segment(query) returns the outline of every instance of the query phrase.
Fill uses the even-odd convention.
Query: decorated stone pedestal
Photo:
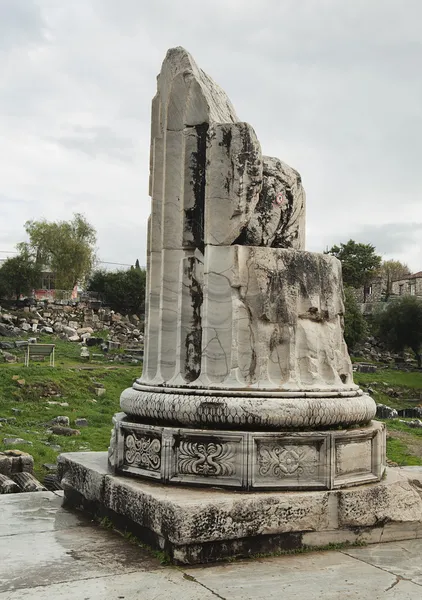
[[[306,514],[312,503],[337,503],[335,490],[379,484],[385,471],[385,425],[374,421],[376,403],[353,383],[351,364],[343,336],[344,313],[341,265],[335,257],[305,251],[305,195],[299,174],[276,158],[264,157],[252,126],[239,121],[227,96],[196,64],[183,48],[170,49],[163,63],[152,108],[150,194],[153,202],[148,230],[145,353],[142,377],[121,395],[121,413],[115,415],[109,452],[109,473],[104,473],[103,457],[99,470],[69,456],[62,463],[62,479],[68,501],[109,511],[112,516],[125,515],[161,548],[173,548],[197,543],[205,545],[218,538],[221,549],[228,540],[244,554],[249,536],[255,537],[250,547],[265,549],[267,532],[275,531],[281,546],[284,533],[291,531],[288,518],[263,525],[252,511],[283,505],[289,514]],[[171,542],[180,524],[177,509],[195,493],[198,507],[194,520],[203,517],[197,542],[190,536]],[[242,512],[225,508],[229,495],[255,494]],[[224,513],[229,522],[240,518],[255,525],[238,530],[219,525],[217,535],[212,515],[221,519]],[[182,552],[188,561],[211,555],[193,548]],[[300,530],[320,531],[322,525],[305,518]],[[157,539],[152,535],[159,520],[165,520]],[[343,526],[336,516],[329,526],[335,531]],[[168,511],[170,496],[176,509]],[[223,495],[210,488],[227,489]]]

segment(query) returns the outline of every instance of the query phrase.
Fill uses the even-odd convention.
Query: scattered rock
[[[15,437],[6,437],[8,438],[3,438],[3,444],[6,445],[21,445],[25,444],[29,445],[33,445],[34,444],[30,441],[25,440],[21,438]]]
[[[357,371],[363,373],[373,373],[377,371],[377,367],[375,365],[366,363],[357,363],[356,368],[357,366]]]
[[[88,422],[87,419],[83,418],[79,418],[75,420],[75,423],[76,427],[86,427],[88,426]]]
[[[422,422],[420,419],[416,419],[412,421],[408,421],[400,420],[401,423],[403,423],[412,428],[422,428]]]
[[[90,353],[88,348],[86,347],[82,347],[81,350],[80,356],[81,358],[85,358],[89,359],[90,357]]]
[[[106,308],[102,308],[99,302],[81,302],[77,305],[68,305],[58,302],[47,305],[42,302],[33,301],[34,306],[24,306],[20,301],[19,306],[21,311],[23,307],[27,318],[22,318],[22,312],[15,314],[11,311],[6,313],[0,308],[0,336],[8,336],[19,337],[23,332],[38,331],[51,335],[55,334],[74,342],[83,341],[88,347],[97,346],[104,352],[121,348],[131,347],[130,354],[135,354],[134,345],[141,358],[143,349],[143,342],[142,323],[136,315],[125,317]],[[0,342],[0,347],[4,350],[10,350],[17,346],[22,350],[29,342],[19,339],[15,347],[11,342]],[[96,336],[97,331],[109,331],[108,340]],[[139,357],[135,356],[119,359],[129,361]],[[9,357],[3,360],[15,361],[17,359]]]
[[[43,333],[53,334],[54,332],[53,328],[51,327],[43,327],[41,330],[42,334]]]
[[[93,334],[94,332],[94,330],[90,327],[84,327],[77,329],[77,334],[81,336],[81,335],[88,334]]]
[[[17,361],[17,357],[14,355],[10,353],[4,351],[3,354],[3,356],[6,362],[11,363],[16,363]]]
[[[1,474],[0,475],[0,494],[18,493],[20,490],[19,491],[19,486],[11,479],[5,475]]]
[[[50,428],[51,432],[56,435],[71,436],[75,436],[80,435],[80,431],[69,427],[54,426]]]
[[[106,391],[107,390],[103,387],[99,388],[98,386],[96,389],[95,387],[95,394],[99,397],[105,395]]]
[[[35,478],[33,474],[26,472],[19,473],[12,474],[12,478],[19,487],[22,492],[26,492],[47,491],[45,487]]]
[[[55,474],[51,473],[52,474],[47,474],[44,478],[43,483],[47,490],[52,491],[57,491],[62,489],[62,487],[60,483]]]
[[[410,418],[418,418],[422,417],[422,407],[415,407],[411,408],[401,409],[397,411],[399,417]]]
[[[19,334],[19,329],[17,333],[14,327],[8,325],[0,324],[0,336],[7,337],[17,337]]]
[[[49,447],[56,452],[61,452],[62,448],[60,445],[53,444],[49,442],[45,441],[42,442],[42,443],[47,446]]]
[[[57,470],[57,463],[45,463],[42,465],[45,470],[51,472],[56,472]]]
[[[63,333],[64,333],[69,337],[71,337],[77,335],[77,332],[75,328],[70,328],[72,327],[63,325],[62,328]]]
[[[8,342],[0,342],[0,349],[6,350],[15,348],[14,347],[14,345],[12,343]]]
[[[397,410],[383,404],[377,404],[376,407],[376,417],[382,419],[388,419],[397,418],[398,414]]]
[[[70,423],[70,421],[69,417],[65,416],[58,416],[51,420],[51,425],[61,425],[65,427],[69,427]]]
[[[29,454],[16,449],[0,452],[0,473],[4,475],[11,476],[12,473],[21,472],[27,472],[32,473],[33,471],[34,462],[33,457]]]

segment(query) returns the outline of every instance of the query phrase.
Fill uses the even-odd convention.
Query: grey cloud
[[[46,25],[40,8],[36,2],[32,0],[2,0],[0,4],[0,50],[4,51],[37,44],[44,40]]]
[[[100,253],[105,259],[131,263],[137,256],[141,262],[145,246],[145,225],[150,206],[147,198],[150,101],[155,91],[155,78],[168,47],[183,44],[200,64],[227,92],[240,118],[253,124],[265,153],[277,156],[301,172],[307,194],[308,249],[320,250],[333,243],[363,236],[386,253],[401,252],[420,271],[420,240],[422,172],[419,165],[422,152],[422,80],[417,75],[422,58],[420,28],[422,5],[419,0],[406,0],[406,10],[395,0],[316,1],[242,0],[184,0],[183,6],[171,0],[155,0],[149,3],[138,0],[75,0],[59,3],[49,0],[3,0],[0,38],[7,41],[7,73],[0,83],[0,127],[8,133],[0,143],[6,177],[1,179],[4,193],[10,197],[28,197],[29,205],[15,205],[16,238],[20,235],[22,223],[29,217],[70,218],[73,206],[85,207],[99,234]],[[392,225],[399,211],[403,225]]]
[[[356,231],[350,233],[350,238],[363,243],[370,243],[374,245],[378,254],[402,254],[413,244],[420,244],[422,239],[422,223],[399,223],[389,223],[381,225],[367,225]],[[343,242],[348,240],[342,240]]]
[[[133,140],[119,135],[114,131],[106,126],[88,127],[84,127],[76,125],[72,127],[72,133],[68,135],[46,138],[50,141],[71,150],[75,150],[86,154],[92,157],[106,157],[125,162],[133,162],[135,158],[135,146]]]

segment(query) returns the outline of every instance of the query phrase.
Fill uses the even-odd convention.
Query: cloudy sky
[[[146,220],[150,209],[148,186],[150,101],[155,92],[156,77],[167,49],[180,44],[192,53],[198,64],[226,90],[240,118],[254,126],[265,154],[276,156],[300,171],[307,194],[307,249],[317,251],[347,239],[373,243],[383,257],[406,261],[413,271],[422,270],[422,34],[422,3],[418,0],[109,0],[0,0],[0,251],[11,251],[24,237],[23,223],[29,219],[71,219],[73,212],[82,212],[97,229],[99,257],[104,261],[132,264],[137,258],[145,265]]]

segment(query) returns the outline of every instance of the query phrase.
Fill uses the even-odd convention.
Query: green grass
[[[377,403],[381,403],[396,409],[411,408],[422,404],[422,372],[407,372],[394,369],[383,369],[373,373],[354,373],[354,381],[364,389],[371,387],[371,395]],[[410,465],[422,465],[422,429],[412,428],[401,422],[400,419],[385,419],[388,434],[387,445],[387,458],[401,466]],[[385,392],[390,389],[399,394],[397,397],[390,395]]]
[[[392,437],[387,438],[387,457],[392,461],[396,463],[400,466],[422,466],[422,459],[416,456],[411,454],[409,449],[407,445],[401,440]]]
[[[385,384],[389,387],[400,388],[407,390],[411,393],[416,391],[421,392],[422,390],[422,371],[416,372],[408,372],[391,369],[386,369],[371,373],[362,373],[354,372],[354,378],[355,382],[360,385],[369,385],[374,382],[380,384]]]
[[[378,371],[374,373],[354,373],[354,382],[364,389],[371,387],[372,390],[371,395],[377,403],[384,404],[392,408],[399,409],[413,407],[422,404],[422,372],[406,372],[397,370],[387,369]],[[399,393],[398,398],[386,393],[389,388]]]
[[[120,410],[119,403],[120,393],[141,375],[141,365],[122,365],[116,366],[111,363],[92,365],[80,364],[80,345],[55,339],[57,356],[56,368],[49,367],[48,360],[44,363],[30,363],[30,367],[25,367],[23,363],[13,364],[0,364],[0,417],[17,419],[13,422],[1,422],[0,435],[0,451],[15,448],[28,452],[33,455],[35,463],[35,473],[41,480],[45,474],[42,463],[55,463],[59,452],[88,450],[103,451],[107,449],[110,438],[112,415]],[[48,424],[55,416],[67,416],[70,420],[70,427],[79,429],[81,435],[69,437],[48,433]],[[7,437],[18,437],[33,443],[31,445],[5,446],[2,439]],[[106,389],[105,395],[97,398],[95,391],[95,383],[102,383]],[[78,418],[87,418],[89,427],[77,428],[74,421]],[[69,406],[52,405],[47,402],[66,402]],[[61,446],[61,451],[56,451],[45,443]],[[19,384],[14,377],[25,380],[25,384]],[[20,357],[23,361],[23,350]],[[11,409],[16,409],[21,412],[15,412]],[[53,341],[49,336],[48,341]]]

